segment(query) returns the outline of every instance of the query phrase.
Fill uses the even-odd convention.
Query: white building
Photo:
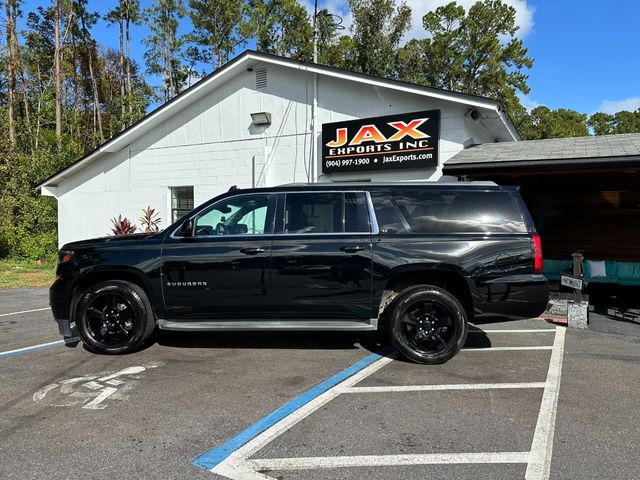
[[[499,102],[480,97],[444,91],[254,52],[247,51],[75,163],[40,184],[42,195],[54,196],[58,202],[59,244],[110,234],[111,219],[121,214],[136,222],[147,205],[160,211],[163,228],[187,210],[225,191],[231,187],[271,186],[291,182],[348,181],[438,180],[442,175],[442,164],[465,148],[480,143],[518,140],[518,134]],[[374,169],[370,164],[365,171],[323,173],[321,125],[350,120],[439,109],[439,130],[433,166],[415,168],[408,164],[392,169]],[[375,143],[365,137],[363,144]]]

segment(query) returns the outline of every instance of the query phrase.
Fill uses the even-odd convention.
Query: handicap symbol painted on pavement
[[[48,385],[37,391],[33,396],[33,401],[47,404],[51,406],[70,407],[82,405],[81,409],[94,410],[102,410],[108,406],[107,400],[128,400],[128,392],[133,389],[147,369],[160,367],[163,362],[150,362],[139,366],[131,366],[115,372],[110,371],[62,380]]]

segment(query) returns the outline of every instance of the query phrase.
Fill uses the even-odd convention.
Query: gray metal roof
[[[464,167],[477,168],[498,168],[525,163],[528,166],[545,164],[549,162],[567,164],[605,162],[609,159],[619,161],[640,159],[640,133],[608,135],[508,142],[486,143],[471,147],[460,152],[445,162],[444,172],[463,169]]]

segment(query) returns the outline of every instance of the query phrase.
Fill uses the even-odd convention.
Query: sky
[[[567,108],[590,114],[600,111],[611,113],[621,110],[636,110],[640,105],[640,0],[610,0],[606,2],[591,0],[502,0],[517,9],[516,22],[520,28],[518,32],[535,63],[528,72],[531,91],[520,98],[527,109],[544,104],[552,109]],[[411,29],[408,38],[425,36],[420,21],[424,13],[448,2],[448,0],[404,0],[413,10]],[[101,43],[118,49],[118,26],[107,27],[103,21],[94,28],[94,36]],[[319,5],[341,16],[348,32],[351,19],[346,0],[319,0]],[[139,64],[144,65],[142,39],[149,33],[144,26],[134,26],[132,32],[132,54]],[[104,13],[114,4],[116,0],[89,0],[89,8]],[[22,9],[24,14],[41,6],[49,6],[51,1],[25,0]],[[458,3],[468,8],[475,0],[458,0]],[[185,17],[181,34],[189,30],[190,25]],[[309,9],[313,9],[312,0],[300,0]],[[141,0],[142,7],[148,6],[153,0]]]

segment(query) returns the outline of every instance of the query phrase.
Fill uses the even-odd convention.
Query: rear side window
[[[371,191],[370,194],[371,195],[377,222],[380,233],[386,234],[403,233],[409,232],[409,225],[403,216],[398,206],[390,192]]]
[[[319,192],[315,193],[286,193],[284,215],[284,232],[300,234],[329,233],[366,233],[370,231],[369,216],[365,194],[361,192],[328,192],[324,193]]]
[[[345,202],[344,200],[345,209],[344,214],[345,218],[344,223],[344,231],[358,233],[370,232],[370,222],[367,201],[364,193],[360,192],[348,192],[344,194]]]
[[[384,233],[387,222],[391,222],[389,233],[403,231],[397,227],[402,223],[406,231],[418,233],[508,233],[513,232],[526,233],[526,227],[521,214],[513,198],[508,192],[490,191],[408,189],[376,194],[372,193],[380,230]],[[381,209],[382,221],[377,211]]]

